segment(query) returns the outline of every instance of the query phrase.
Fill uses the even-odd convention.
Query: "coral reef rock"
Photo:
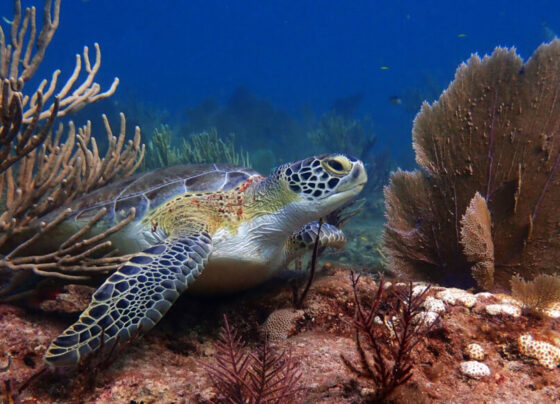
[[[91,368],[44,373],[18,394],[18,390],[28,378],[42,368],[42,356],[51,340],[75,319],[76,313],[45,312],[0,304],[0,367],[6,366],[8,354],[13,359],[10,369],[0,374],[3,379],[11,381],[12,393],[19,402],[56,403],[82,402],[87,403],[137,402],[152,403],[211,403],[219,401],[210,379],[201,363],[215,363],[216,346],[225,313],[230,323],[247,342],[247,349],[253,351],[264,342],[259,329],[271,313],[290,306],[292,294],[287,285],[269,284],[251,292],[230,297],[207,299],[184,295],[151,333],[133,342],[108,369],[95,372]],[[389,398],[396,403],[421,402],[445,403],[498,402],[552,402],[560,400],[560,371],[542,365],[522,352],[539,351],[532,345],[520,349],[520,337],[530,334],[534,341],[542,341],[550,352],[558,352],[557,337],[560,332],[560,320],[550,317],[546,319],[528,316],[488,315],[486,306],[502,303],[498,294],[479,294],[473,307],[445,304],[445,311],[439,314],[425,310],[424,315],[439,318],[431,331],[413,354],[414,366],[411,379]],[[348,271],[331,264],[315,281],[306,300],[305,316],[296,322],[288,337],[275,342],[279,349],[289,351],[300,363],[306,402],[338,404],[364,402],[376,389],[369,381],[351,373],[341,360],[341,355],[358,364],[359,358],[354,346],[355,331],[352,325],[355,308]],[[491,375],[476,380],[463,376],[461,362],[466,361],[465,346],[474,341],[485,349],[484,365],[491,370]],[[370,277],[362,276],[359,292],[365,298],[373,298],[378,286]],[[431,297],[445,290],[434,286],[426,293]],[[70,305],[62,304],[58,310],[75,310]],[[471,368],[482,375],[482,365]],[[4,386],[0,386],[0,396],[4,397]],[[71,288],[67,293],[79,293]]]

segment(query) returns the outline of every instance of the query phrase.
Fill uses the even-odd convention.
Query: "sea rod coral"
[[[560,177],[559,173],[560,155],[560,40],[540,46],[525,64],[513,49],[497,48],[492,55],[481,59],[476,54],[458,68],[454,81],[433,106],[425,103],[415,120],[413,130],[413,144],[420,169],[412,172],[396,171],[385,191],[387,223],[385,234],[385,244],[392,268],[398,272],[418,273],[434,281],[463,286],[473,284],[471,273],[481,288],[489,288],[496,284],[507,287],[514,272],[530,280],[540,273],[555,273],[560,261]]]
[[[42,80],[34,92],[26,94],[23,87],[33,76],[43,60],[47,48],[59,24],[60,0],[47,0],[44,5],[41,29],[37,34],[36,13],[35,6],[22,11],[20,0],[14,2],[14,16],[8,43],[4,31],[0,29],[0,279],[11,277],[14,282],[0,294],[6,296],[18,284],[17,277],[26,277],[32,272],[42,275],[68,278],[74,280],[83,279],[89,271],[113,269],[121,259],[107,255],[111,243],[102,240],[123,225],[118,225],[101,236],[87,238],[87,232],[99,219],[96,215],[87,227],[69,237],[64,243],[53,250],[42,250],[31,256],[30,251],[37,252],[38,242],[45,233],[56,228],[71,212],[65,209],[50,220],[38,223],[38,219],[85,193],[108,183],[117,177],[130,175],[139,166],[145,149],[140,143],[140,132],[137,127],[134,139],[126,144],[125,119],[122,114],[119,135],[114,137],[107,118],[103,117],[108,137],[108,148],[104,158],[100,154],[89,122],[78,129],[71,121],[66,131],[61,122],[53,133],[56,119],[113,94],[118,84],[116,77],[108,91],[103,92],[94,80],[100,67],[101,57],[99,46],[95,44],[96,57],[92,65],[87,46],[82,56],[77,55],[74,71],[62,86],[57,85],[60,71],[55,71],[50,80]]]

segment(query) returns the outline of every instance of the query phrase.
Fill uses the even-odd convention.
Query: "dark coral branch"
[[[376,387],[374,401],[381,402],[387,398],[399,386],[403,385],[412,377],[413,363],[412,355],[414,351],[423,340],[424,336],[430,331],[434,323],[426,324],[420,315],[422,305],[425,300],[429,287],[415,296],[411,282],[404,290],[395,290],[388,295],[384,297],[383,279],[380,280],[377,292],[370,306],[366,309],[358,294],[358,284],[359,278],[351,274],[352,289],[354,294],[355,310],[354,324],[356,331],[355,343],[360,362],[359,366],[352,363],[346,357],[341,356],[344,363],[353,373],[371,380]],[[385,308],[381,309],[382,303]],[[363,339],[366,343],[365,348]]]
[[[295,309],[302,309],[304,301],[312,284],[316,270],[316,268],[320,253],[319,248],[320,234],[323,223],[323,219],[321,217],[319,220],[319,226],[317,230],[317,235],[314,244],[309,270],[308,280],[304,289],[299,297],[297,295],[297,288],[293,289],[294,293],[293,300]]]
[[[245,404],[301,402],[303,390],[299,385],[302,377],[302,373],[298,363],[290,353],[272,348],[266,338],[263,345],[254,353],[244,352],[245,346],[243,340],[229,324],[226,315],[224,315],[224,323],[220,339],[216,345],[215,365],[202,363],[219,395],[221,402],[240,404]]]

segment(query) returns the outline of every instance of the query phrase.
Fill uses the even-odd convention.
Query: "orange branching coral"
[[[471,201],[461,221],[461,243],[468,261],[473,263],[472,274],[479,285],[483,288],[491,288],[494,282],[494,245],[492,240],[491,227],[491,217],[485,200],[478,191]]]
[[[144,154],[144,147],[141,143],[139,127],[133,139],[126,142],[125,119],[122,114],[119,135],[114,137],[107,118],[103,116],[108,139],[108,148],[104,158],[100,154],[89,122],[78,130],[71,121],[65,134],[61,123],[54,134],[51,130],[57,118],[114,93],[119,81],[115,79],[109,90],[102,92],[94,79],[100,67],[101,59],[99,47],[95,44],[96,56],[94,64],[90,64],[88,48],[84,48],[83,58],[77,54],[75,70],[66,83],[55,93],[60,71],[55,71],[50,80],[43,80],[33,94],[27,96],[22,90],[35,73],[58,26],[61,0],[45,0],[42,28],[37,34],[35,7],[29,8],[22,13],[20,0],[15,0],[9,45],[0,27],[0,268],[11,272],[30,269],[37,274],[78,279],[84,279],[75,272],[106,271],[115,268],[121,258],[100,251],[110,246],[110,242],[103,240],[133,219],[134,211],[128,219],[99,235],[89,238],[88,232],[102,216],[100,211],[84,229],[69,237],[57,250],[32,256],[38,239],[64,221],[72,212],[64,209],[51,216],[48,222],[40,222],[38,219],[68,203],[77,197],[106,184],[117,177],[131,175],[139,166]],[[83,61],[86,75],[79,85]]]
[[[55,95],[60,69],[54,72],[50,80],[42,80],[33,94],[27,95],[23,93],[24,86],[33,76],[43,60],[47,48],[59,24],[60,0],[46,0],[43,11],[42,28],[37,35],[35,7],[27,8],[23,14],[20,0],[14,0],[14,17],[11,25],[10,40],[8,45],[4,32],[0,26],[0,78],[2,82],[2,92],[0,102],[1,111],[0,118],[0,171],[4,170],[42,144],[50,130],[54,119],[82,108],[86,105],[112,95],[118,86],[119,80],[115,78],[110,88],[104,93],[94,80],[101,63],[100,47],[95,43],[96,60],[91,66],[88,47],[84,47],[83,60],[86,74],[82,83],[78,85],[82,69],[82,56],[76,55],[75,71]],[[45,119],[48,123],[41,129],[37,123]],[[23,123],[27,126],[21,135],[19,130]]]
[[[529,279],[540,273],[551,273],[557,270],[560,259],[560,172],[560,40],[539,47],[526,63],[512,50],[497,48],[492,55],[481,59],[475,55],[458,69],[454,81],[434,105],[424,104],[414,123],[413,137],[416,160],[422,170],[413,173],[397,172],[386,190],[387,222],[385,238],[387,251],[395,271],[413,271],[436,281],[458,284],[473,284],[470,272],[473,266],[477,275],[482,263],[493,261],[489,255],[482,258],[469,247],[463,249],[461,245],[461,220],[476,192],[480,193],[486,204],[492,221],[491,239],[486,241],[486,253],[490,254],[490,240],[494,247],[494,281],[505,286],[515,271]],[[482,238],[489,237],[490,229],[484,224]],[[481,238],[472,238],[470,242],[479,242]],[[482,281],[484,287],[490,287],[488,282]]]
[[[19,92],[23,90],[24,84],[32,78],[42,61],[49,45],[59,24],[60,8],[61,0],[46,0],[43,11],[42,26],[40,31],[37,35],[36,16],[36,7],[27,8],[22,14],[21,0],[14,0],[14,17],[11,25],[10,44],[7,44],[4,32],[0,26],[0,78],[9,81],[13,91]],[[38,112],[38,120],[49,118],[53,111],[43,111],[44,107],[51,98],[58,101],[57,117],[66,115],[100,99],[110,97],[115,91],[120,81],[116,77],[107,91],[101,92],[100,86],[94,80],[101,63],[101,54],[98,44],[94,44],[96,56],[93,66],[90,61],[88,46],[84,47],[83,56],[77,55],[73,73],[55,96],[60,70],[56,70],[52,75],[50,81],[45,79],[41,81],[36,91],[30,96],[24,95],[20,101],[24,109],[23,116],[24,123],[30,123]],[[86,76],[81,85],[76,85],[82,71],[82,60],[85,68]],[[24,42],[27,35],[29,40]]]
[[[105,156],[101,158],[94,138],[91,137],[91,123],[77,130],[70,122],[66,141],[61,144],[60,140],[63,130],[62,124],[54,136],[49,134],[39,149],[33,150],[25,156],[14,171],[11,167],[0,174],[0,195],[5,202],[4,212],[0,216],[0,247],[9,237],[30,230],[34,220],[58,207],[91,190],[100,187],[119,175],[128,176],[139,166],[138,155],[142,153],[139,128],[137,128],[134,140],[129,142],[127,146],[123,147],[126,136],[124,115],[121,115],[121,128],[118,138],[114,136],[105,116],[103,117],[106,124],[109,146]]]

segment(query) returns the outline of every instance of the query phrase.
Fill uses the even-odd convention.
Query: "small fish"
[[[460,39],[461,38],[467,37],[467,34],[465,33],[461,33],[457,35]]]
[[[389,67],[387,66],[381,66],[380,69],[383,70],[389,70]]]
[[[360,237],[361,241],[367,242],[368,241],[367,237],[363,236]]]
[[[13,20],[10,21],[10,20],[3,16],[2,18],[4,22],[10,25],[13,24]]]
[[[392,96],[388,98],[390,99],[389,100],[392,104],[397,105],[402,105],[403,101],[401,97],[397,96]]]

